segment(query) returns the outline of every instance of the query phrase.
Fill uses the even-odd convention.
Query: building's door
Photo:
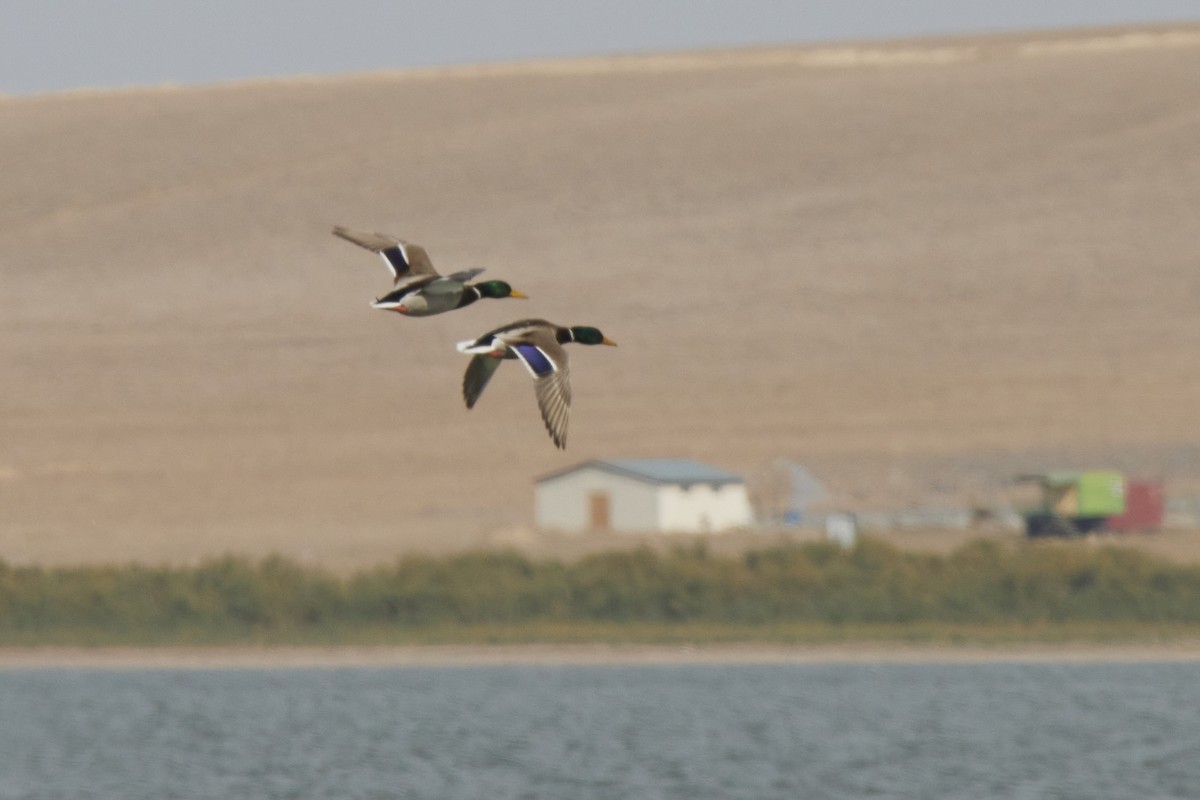
[[[606,492],[594,492],[589,495],[589,519],[591,528],[597,530],[609,530],[611,526],[610,503],[610,495]]]

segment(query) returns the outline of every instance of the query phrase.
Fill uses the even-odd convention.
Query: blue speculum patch
[[[518,344],[514,346],[526,362],[538,376],[543,376],[549,374],[554,371],[554,366],[541,349],[533,345],[525,344]]]
[[[392,247],[380,251],[393,267],[396,273],[402,275],[409,270],[409,266],[404,257],[403,253],[399,247]]]

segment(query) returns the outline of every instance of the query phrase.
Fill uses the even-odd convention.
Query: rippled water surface
[[[1200,797],[1200,665],[1192,664],[552,666],[117,671],[74,669],[0,671],[0,798],[183,798],[554,798],[558,800],[684,798],[1078,798],[1084,800]]]

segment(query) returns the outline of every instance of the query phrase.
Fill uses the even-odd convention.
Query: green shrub
[[[1200,623],[1200,567],[1173,565],[1124,548],[1082,548],[1071,544],[1006,547],[990,541],[975,541],[946,557],[902,552],[880,539],[865,537],[850,551],[826,544],[772,546],[736,557],[716,557],[700,546],[659,553],[647,548],[594,554],[574,562],[536,561],[515,552],[475,552],[446,557],[414,556],[344,577],[274,556],[258,562],[236,557],[214,559],[192,567],[104,566],[62,568],[18,567],[0,561],[0,639],[10,641],[71,630],[153,640],[209,632],[233,636],[378,627],[412,631],[447,625],[532,624],[861,624],[926,623]]]

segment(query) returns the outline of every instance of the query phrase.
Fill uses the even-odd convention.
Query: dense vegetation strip
[[[948,556],[903,552],[878,539],[867,539],[848,551],[829,544],[782,545],[731,557],[716,557],[701,547],[658,553],[648,549],[602,553],[571,562],[533,560],[515,552],[478,552],[442,558],[414,556],[345,577],[277,557],[256,561],[228,556],[191,567],[95,566],[56,568],[0,564],[0,643],[133,641],[137,642],[269,639],[273,641],[337,639],[336,631],[373,631],[375,638],[402,640],[420,632],[458,630],[469,640],[507,625],[535,633],[578,629],[595,631],[689,629],[726,637],[732,626],[761,630],[796,630],[798,626],[854,625],[873,630],[899,625],[1026,626],[1063,624],[1200,624],[1200,567],[1170,564],[1131,550],[1055,545],[1011,548],[981,539]]]

